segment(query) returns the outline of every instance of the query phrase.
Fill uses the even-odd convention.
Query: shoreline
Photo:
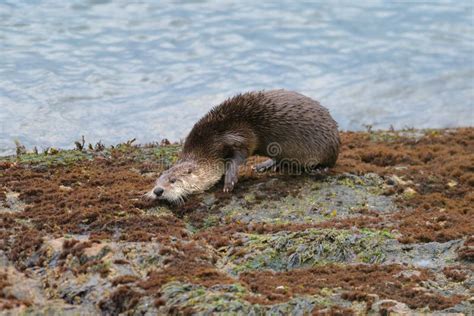
[[[26,153],[20,149],[18,156],[0,157],[0,213],[1,219],[0,278],[3,288],[0,297],[3,314],[39,311],[90,313],[191,313],[195,312],[312,313],[455,312],[468,314],[472,309],[472,296],[474,249],[474,194],[474,127],[464,128],[388,131],[342,132],[342,150],[336,166],[325,174],[296,176],[272,173],[256,174],[247,169],[241,170],[241,180],[233,193],[222,193],[222,182],[207,192],[190,197],[183,205],[144,201],[139,197],[149,188],[160,172],[175,161],[181,145],[168,143],[135,146],[133,141],[111,147],[88,145],[79,141],[76,150],[50,150],[46,153]]]
[[[167,138],[163,138],[158,141],[140,143],[135,139],[137,138],[125,139],[121,142],[116,143],[108,142],[103,143],[101,139],[99,142],[90,142],[82,137],[76,140],[71,140],[70,144],[63,147],[59,146],[49,146],[31,145],[27,146],[18,140],[13,140],[10,142],[16,146],[9,149],[4,148],[0,148],[0,152],[9,150],[9,154],[0,154],[0,160],[7,158],[17,156],[16,152],[19,146],[21,147],[29,153],[36,151],[43,153],[51,149],[54,151],[68,151],[77,149],[77,143],[84,141],[85,150],[90,148],[90,146],[95,147],[98,145],[102,147],[107,148],[127,143],[133,140],[133,144],[143,147],[157,146],[164,142],[172,144],[183,144],[185,137],[178,140],[170,140]],[[460,126],[436,128],[422,128],[420,129],[412,127],[408,127],[401,129],[395,129],[392,127],[385,129],[373,129],[372,125],[363,125],[363,128],[354,130],[346,130],[340,129],[338,133],[395,133],[407,133],[418,132],[427,133],[431,131],[445,131],[474,128],[472,126]]]

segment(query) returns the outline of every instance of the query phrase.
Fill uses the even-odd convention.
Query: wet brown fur
[[[213,160],[231,158],[235,150],[242,150],[247,156],[256,155],[268,156],[277,160],[288,159],[294,159],[303,165],[307,163],[330,167],[334,165],[338,156],[340,141],[336,123],[330,115],[328,110],[320,105],[317,101],[298,93],[284,90],[270,90],[272,91],[251,92],[240,94],[229,99],[215,107],[196,123],[186,139],[182,154],[184,160],[188,157],[196,159]],[[282,151],[275,156],[268,152],[271,143],[277,143]]]
[[[328,110],[315,101],[298,93],[284,90],[272,90],[270,91],[250,92],[238,95],[225,101],[211,110],[195,124],[185,141],[179,162],[161,175],[153,189],[146,196],[152,199],[159,198],[171,201],[182,201],[184,196],[206,190],[217,182],[224,175],[224,192],[231,192],[238,180],[238,166],[244,163],[247,158],[253,155],[267,156],[272,159],[255,167],[260,172],[274,166],[296,166],[301,169],[310,169],[322,166],[329,167],[334,165],[338,156],[340,141],[336,123],[329,114]]]

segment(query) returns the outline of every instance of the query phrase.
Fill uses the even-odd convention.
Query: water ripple
[[[473,125],[474,75],[474,48],[473,5],[471,1],[413,2],[409,3],[384,1],[323,3],[292,1],[166,1],[154,2],[37,0],[33,1],[2,1],[0,9],[0,154],[13,153],[13,139],[18,139],[30,147],[68,147],[83,134],[90,141],[118,142],[135,137],[141,142],[150,142],[165,137],[176,140],[185,136],[194,122],[212,106],[237,92],[282,87],[299,91],[319,100],[330,109],[342,128],[356,130],[368,123],[380,128],[413,126],[423,128]]]

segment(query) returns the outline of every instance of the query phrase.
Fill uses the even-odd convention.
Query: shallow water
[[[376,128],[431,127],[448,127],[473,125],[474,73],[474,50],[473,1],[414,2],[410,3],[384,1],[321,3],[294,1],[190,1],[41,1],[0,1],[0,155],[13,153],[15,138],[29,147],[69,147],[84,134],[88,142],[114,143],[133,138],[142,143],[168,138],[174,141],[184,137],[194,122],[210,108],[237,92],[260,89],[283,88],[296,90],[321,101],[331,112],[343,129],[358,130],[368,123]]]

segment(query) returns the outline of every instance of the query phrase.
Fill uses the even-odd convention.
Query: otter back
[[[270,90],[272,91],[251,92],[240,94],[225,101],[212,109],[196,123],[186,139],[183,150],[183,156],[191,155],[206,159],[231,158],[235,149],[246,151],[246,157],[255,154],[271,157],[278,161],[285,159],[291,159],[297,161],[302,165],[310,165],[333,166],[337,159],[340,142],[336,123],[330,115],[328,110],[312,99],[296,92],[281,90]]]

